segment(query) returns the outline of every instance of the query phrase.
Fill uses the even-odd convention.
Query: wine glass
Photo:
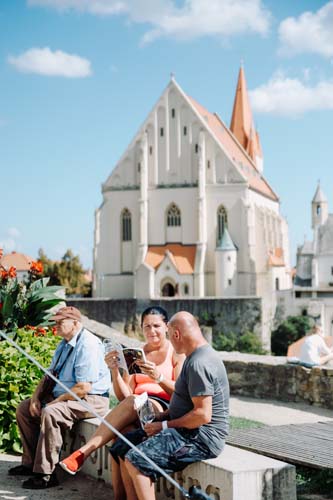
[[[105,339],[104,338],[103,343],[105,354],[114,350],[116,350],[116,346],[115,342],[111,339]]]
[[[152,422],[155,418],[155,411],[151,401],[147,400],[144,404],[139,410],[138,412],[141,425],[143,429],[146,424]]]

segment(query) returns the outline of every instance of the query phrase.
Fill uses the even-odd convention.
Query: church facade
[[[254,127],[243,67],[239,73],[230,129],[216,113],[212,113],[186,94],[173,77],[102,187],[103,203],[95,212],[94,272],[93,291],[94,297],[126,298],[158,298],[164,296],[193,297],[220,297],[261,296],[266,303],[263,321],[270,322],[275,305],[275,290],[291,288],[289,256],[288,225],[280,213],[279,198],[263,175],[263,157],[258,134]]]
[[[280,305],[284,311],[284,316],[291,315],[308,315],[321,322],[326,335],[333,335],[333,214],[329,214],[328,201],[319,183],[311,203],[311,213],[313,236],[312,240],[306,241],[297,248],[296,274],[293,289],[290,295],[281,293]]]

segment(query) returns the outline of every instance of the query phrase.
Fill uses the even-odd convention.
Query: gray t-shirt
[[[212,396],[212,418],[210,423],[200,426],[198,434],[200,439],[205,443],[217,457],[223,448],[228,431],[229,403],[229,383],[224,365],[218,354],[209,344],[205,344],[194,351],[191,355],[186,358],[181,372],[175,384],[175,389],[170,402],[169,413],[171,419],[179,418],[193,409],[193,403],[191,398],[199,396]]]

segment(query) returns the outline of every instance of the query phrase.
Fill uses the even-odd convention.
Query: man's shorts
[[[210,458],[216,457],[208,448],[206,444],[199,440],[196,433],[183,429],[175,429],[171,428],[165,430],[147,439],[144,430],[136,430],[125,434],[125,437],[134,444],[149,458],[168,474],[182,470],[189,464]],[[113,458],[119,463],[119,458],[124,460],[125,456],[143,475],[150,477],[154,482],[161,474],[135,450],[131,448],[119,438],[113,446],[109,450]]]

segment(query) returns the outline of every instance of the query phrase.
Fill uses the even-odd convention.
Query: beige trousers
[[[77,401],[73,401],[59,402],[42,409],[41,417],[32,417],[29,411],[30,398],[20,403],[16,412],[17,423],[19,428],[23,447],[22,464],[33,469],[35,473],[51,474],[59,460],[59,456],[63,441],[62,434],[66,429],[70,429],[77,421],[85,418],[94,417]],[[107,398],[95,395],[89,395],[85,398],[85,402],[92,406],[97,413],[102,416],[106,414],[109,408],[109,399]]]

